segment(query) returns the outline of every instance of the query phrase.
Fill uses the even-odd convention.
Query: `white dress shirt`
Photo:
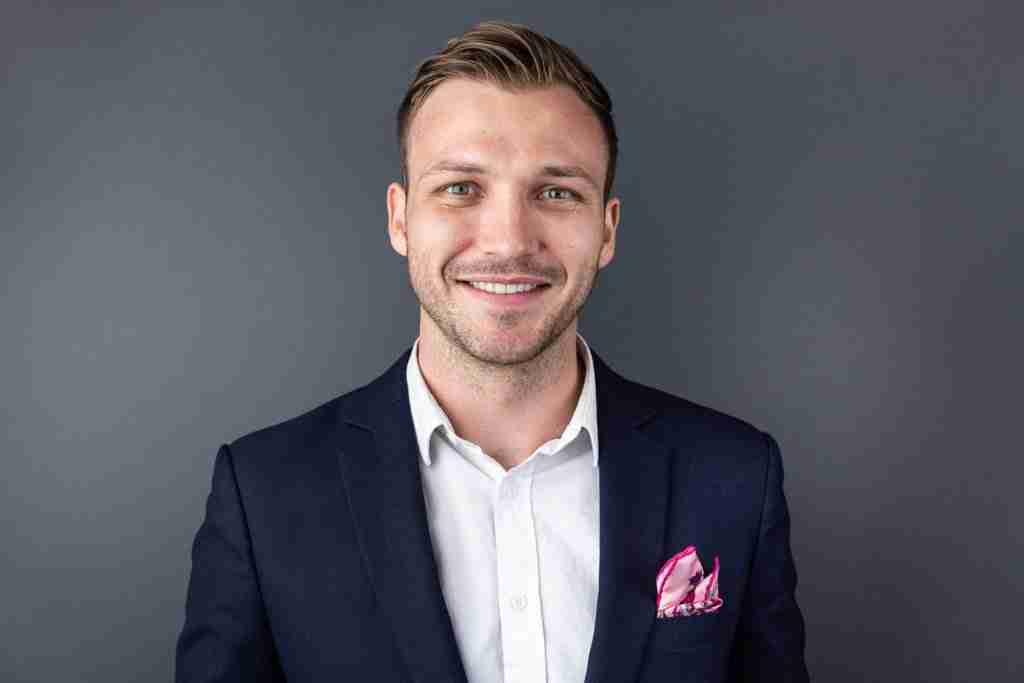
[[[424,381],[419,367],[417,338],[407,366],[408,392],[417,440],[429,528],[443,593],[469,683],[583,683],[596,616],[599,554],[599,480],[595,376],[589,347],[578,333],[577,349],[586,362],[586,376],[574,413],[560,437],[544,443],[525,461],[507,471],[477,445],[459,437]]]

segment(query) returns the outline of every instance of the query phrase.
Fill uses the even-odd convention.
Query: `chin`
[[[472,345],[467,351],[479,360],[491,363],[508,364],[515,364],[529,361],[537,357],[554,342],[554,338],[549,338],[536,331],[532,331],[528,333],[514,334],[503,334],[499,332],[474,335]]]

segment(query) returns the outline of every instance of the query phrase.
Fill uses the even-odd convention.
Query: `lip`
[[[469,295],[474,296],[487,303],[498,306],[509,307],[520,307],[525,306],[539,299],[549,287],[542,286],[529,291],[512,294],[496,294],[478,289],[467,283],[459,281],[459,286],[468,292]]]
[[[463,283],[474,282],[481,282],[501,284],[536,284],[540,285],[549,284],[545,279],[526,276],[499,277],[495,276],[481,276],[477,277],[471,276],[466,276],[456,280]]]

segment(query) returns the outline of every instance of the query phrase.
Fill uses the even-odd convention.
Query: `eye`
[[[447,194],[460,197],[469,195],[471,184],[466,182],[458,182],[447,185],[442,188],[443,192]]]
[[[569,200],[578,198],[578,195],[574,191],[564,188],[553,187],[543,190],[542,195],[547,195],[547,198],[559,200]],[[548,193],[561,193],[563,194],[553,196]]]

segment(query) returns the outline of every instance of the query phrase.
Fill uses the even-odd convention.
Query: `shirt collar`
[[[424,381],[418,362],[418,349],[419,337],[412,348],[406,371],[409,399],[417,442],[421,458],[427,466],[431,465],[430,445],[431,437],[440,426],[449,434],[454,435],[455,431],[449,419]],[[581,430],[585,430],[590,440],[592,451],[592,463],[595,468],[598,464],[598,442],[595,375],[593,361],[589,347],[581,335],[577,331],[577,349],[582,352],[586,367],[584,383],[573,414],[561,437],[564,445],[573,440]]]

